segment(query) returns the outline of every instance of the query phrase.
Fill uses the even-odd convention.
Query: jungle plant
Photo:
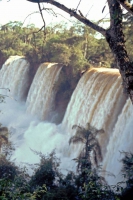
[[[133,198],[133,154],[131,153],[125,152],[121,152],[125,155],[124,156],[122,160],[123,165],[122,172],[124,177],[126,181],[126,186],[123,190],[122,193],[121,200],[132,200]]]
[[[104,132],[103,128],[99,130],[92,126],[88,123],[86,128],[79,126],[75,125],[73,126],[74,130],[75,128],[77,129],[76,134],[72,137],[70,138],[69,143],[77,143],[81,142],[84,146],[83,149],[78,157],[79,158],[73,159],[78,163],[77,168],[79,173],[76,179],[76,185],[80,191],[79,196],[84,200],[98,200],[115,199],[115,197],[114,193],[111,189],[106,183],[104,179],[104,178],[99,175],[96,167],[98,167],[98,161],[102,159],[102,156],[100,146],[96,137],[98,133],[99,134]]]
[[[98,142],[97,137],[96,139],[97,134],[103,133],[105,131],[102,129],[99,130],[92,126],[91,127],[90,123],[87,124],[87,128],[82,127],[82,126],[75,125],[71,128],[76,129],[76,134],[70,138],[69,143],[69,144],[74,143],[82,143],[84,145],[83,149],[78,157],[86,160],[90,163],[92,162],[91,158],[91,154],[93,154],[93,158],[95,166],[96,165],[98,165],[98,160],[101,160],[102,158],[101,150]],[[80,165],[80,161],[78,161],[78,168]]]

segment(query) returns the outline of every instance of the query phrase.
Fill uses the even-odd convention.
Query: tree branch
[[[128,0],[117,0],[125,9],[133,15],[133,5],[131,5],[131,4],[126,1]]]
[[[64,11],[77,19],[81,22],[95,30],[102,34],[104,37],[106,34],[106,30],[103,28],[95,24],[83,16],[81,16],[78,14],[77,13],[75,10],[67,8],[67,7],[62,4],[61,4],[54,0],[26,0],[34,3],[39,3],[37,2],[43,3],[41,2],[46,3],[51,3],[49,4],[53,5],[58,8]]]
[[[41,7],[39,1],[38,3],[38,7],[43,21],[44,25],[45,28],[45,21],[43,16]]]

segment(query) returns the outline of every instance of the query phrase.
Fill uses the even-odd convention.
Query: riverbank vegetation
[[[3,200],[67,200],[118,200],[130,200],[133,198],[133,194],[132,190],[133,186],[133,154],[129,153],[124,153],[123,163],[123,167],[122,172],[125,178],[125,187],[123,187],[123,182],[118,184],[114,186],[109,186],[106,182],[104,178],[99,175],[98,170],[99,170],[98,165],[95,169],[92,163],[92,159],[90,159],[91,151],[97,148],[93,148],[99,144],[96,140],[95,135],[91,133],[92,128],[91,126],[91,130],[83,129],[83,133],[85,133],[85,147],[83,150],[82,155],[75,159],[77,163],[77,172],[76,174],[71,171],[68,171],[67,175],[63,175],[60,168],[60,160],[56,156],[54,151],[48,155],[43,155],[40,153],[36,152],[40,157],[40,163],[34,165],[29,165],[28,168],[35,168],[31,176],[25,168],[21,168],[15,165],[15,163],[10,160],[13,150],[11,143],[4,143],[0,156],[0,199]],[[82,131],[82,127],[76,126],[77,130],[78,131],[76,135],[70,139],[70,143],[76,141],[78,136],[78,143],[79,141],[78,133],[80,128],[80,132]],[[96,131],[102,131],[95,129],[94,133],[99,133]],[[94,140],[96,143],[94,146]]]
[[[45,31],[35,27],[33,23],[25,28],[21,22],[16,21],[14,22],[10,22],[0,27],[0,60],[6,59],[10,56],[17,55],[24,56],[32,63],[53,62],[61,63],[66,66],[71,66],[74,71],[78,71],[80,70],[87,69],[90,65],[110,67],[110,65],[114,63],[113,56],[109,49],[108,45],[106,43],[105,39],[102,38],[98,39],[96,37],[96,32],[87,27],[84,26],[79,23],[75,23],[71,27],[67,24],[63,22],[59,24],[52,25],[45,28]]]
[[[33,64],[39,64],[43,62],[54,62],[61,63],[72,68],[74,72],[86,70],[90,66],[94,66],[113,67],[117,68],[117,64],[106,41],[104,37],[98,38],[96,32],[90,28],[85,26],[78,22],[73,22],[73,26],[69,26],[67,23],[63,22],[59,24],[52,25],[46,26],[45,30],[41,30],[32,24],[25,27],[22,22],[14,21],[0,26],[0,61],[1,67],[4,62],[9,56],[17,55],[24,56]],[[133,18],[130,14],[124,15],[124,31],[126,34],[126,43],[128,54],[131,59],[133,55],[131,50],[133,41],[131,31],[132,33],[132,24]]]

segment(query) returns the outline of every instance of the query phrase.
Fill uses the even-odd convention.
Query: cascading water
[[[132,109],[129,100],[125,105],[126,98],[123,93],[121,83],[121,78],[118,70],[112,69],[97,68],[97,69],[92,68],[82,76],[71,98],[62,124],[58,125],[49,122],[39,120],[48,119],[52,110],[54,95],[55,95],[54,86],[58,78],[61,68],[61,67],[55,64],[42,64],[39,68],[35,76],[29,92],[26,104],[19,101],[19,102],[9,98],[5,104],[0,104],[0,109],[3,113],[0,117],[0,121],[3,125],[8,127],[12,132],[11,139],[16,145],[16,149],[13,156],[17,162],[25,162],[34,163],[39,161],[39,157],[30,150],[32,149],[45,154],[50,152],[55,148],[57,154],[61,159],[62,164],[61,167],[72,170],[75,163],[70,161],[79,154],[80,149],[75,144],[75,148],[68,145],[68,140],[75,132],[72,128],[73,125],[80,125],[85,127],[88,122],[93,126],[94,126],[98,129],[104,128],[105,133],[98,136],[99,141],[101,146],[104,159],[103,162],[103,168],[111,172],[115,171],[117,175],[120,171],[121,164],[117,162],[118,168],[115,163],[119,156],[119,150],[132,150],[132,141],[131,137],[132,121]],[[26,77],[26,73],[20,73],[16,70],[21,67],[15,67],[19,61],[15,60],[7,67],[3,67],[1,71],[0,70],[1,82],[0,87],[6,87],[10,88],[11,83],[15,96],[20,96],[21,90],[13,85],[17,83],[18,87],[23,89],[25,88]],[[131,143],[129,146],[126,138],[129,138]],[[9,71],[8,67],[13,68],[9,73],[6,71]],[[7,85],[6,79],[11,80]],[[108,182],[111,184],[112,182],[107,177]],[[15,81],[19,79],[21,80],[19,82]],[[114,164],[116,169],[114,171]]]
[[[27,111],[32,114],[37,116],[42,120],[50,120],[52,112],[52,108],[55,94],[54,86],[56,82],[57,81],[62,67],[58,65],[55,63],[43,63],[39,68],[35,76],[32,84],[28,95],[26,105],[27,103]]]
[[[62,124],[66,129],[69,134],[74,134],[72,131],[72,125],[79,125],[85,127],[88,122],[93,126],[99,129],[104,129],[105,133],[99,136],[99,141],[102,148],[103,156],[106,152],[106,148],[111,134],[114,126],[117,120],[119,114],[125,102],[126,98],[124,97],[121,85],[121,78],[119,73],[117,69],[115,70],[104,68],[99,68],[95,69],[93,68],[87,72],[80,80],[72,96],[71,100],[69,104]]]
[[[118,120],[115,125],[114,130],[109,141],[109,143],[107,147],[107,152],[104,158],[103,163],[103,170],[104,168],[107,172],[111,172],[116,177],[112,176],[108,176],[105,172],[104,176],[105,176],[107,181],[112,184],[115,184],[121,181],[122,181],[122,175],[120,172],[122,168],[122,164],[121,159],[122,159],[124,155],[122,152],[133,153],[133,107],[130,100],[129,98],[124,106],[122,111],[118,118]]]
[[[29,76],[28,78],[29,70],[29,63],[23,58],[25,57],[19,56],[11,56],[5,63],[2,67],[0,74],[0,88],[7,89],[11,92],[7,94],[11,97],[16,98],[16,100],[22,100],[24,99],[29,86],[29,81],[28,83]]]
[[[17,98],[6,98],[4,104],[0,104],[0,108],[2,115],[0,115],[0,121],[3,126],[7,126],[11,133],[10,139],[15,145],[16,149],[11,159],[15,159],[17,163],[25,162],[28,163],[34,163],[39,162],[39,157],[31,150],[34,150],[46,154],[52,152],[56,147],[56,154],[58,157],[62,157],[62,144],[64,147],[66,141],[60,126],[56,126],[55,124],[46,122],[40,122],[39,118],[40,119],[48,117],[49,114],[48,111],[51,112],[52,108],[52,104],[55,92],[54,87],[54,83],[55,85],[57,80],[61,69],[60,65],[45,63],[40,66],[38,71],[31,86],[28,96],[26,105],[24,102],[14,100]],[[67,162],[68,158],[63,158],[66,162],[61,162],[65,163],[66,169],[69,168],[70,162]],[[9,81],[11,76],[12,77],[15,70],[11,70],[9,74],[7,74]],[[25,74],[21,74],[20,79],[22,79],[24,84],[26,80]],[[16,82],[15,77],[12,81],[13,89]],[[15,66],[16,66],[17,59],[13,61]],[[7,73],[5,68],[0,72],[4,74],[4,69]],[[66,163],[68,163],[68,168],[66,164]],[[45,105],[44,107],[43,102]],[[63,165],[62,163],[62,169]]]

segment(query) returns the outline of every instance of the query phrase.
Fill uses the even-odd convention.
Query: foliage
[[[108,186],[103,178],[99,176],[96,170],[97,169],[92,169],[91,167],[89,168],[86,164],[86,169],[84,166],[84,169],[80,175],[79,176],[79,182],[82,186],[82,189],[80,195],[81,195],[81,199],[86,200],[100,200],[115,199],[115,195],[113,191],[111,190],[110,186]],[[83,182],[82,183],[84,175],[86,178],[85,182]]]
[[[131,153],[123,152],[124,156],[123,160],[122,158],[123,167],[122,169],[123,175],[126,181],[126,187],[123,189],[122,194],[121,200],[132,200],[133,198],[133,154]]]
[[[27,174],[25,170],[21,170],[16,167],[14,163],[10,162],[4,157],[0,161],[0,166],[2,166],[5,171],[4,176],[0,176],[0,199],[4,200],[15,199],[30,200],[34,199],[39,200],[60,200],[58,199],[67,200],[78,200],[87,199],[91,193],[91,199],[101,199],[101,193],[105,195],[105,188],[103,191],[103,186],[101,181],[101,177],[97,175],[96,171],[92,170],[89,168],[86,169],[86,177],[87,183],[82,182],[82,176],[84,172],[83,170],[81,174],[75,175],[74,173],[70,172],[65,176],[62,175],[58,169],[59,165],[59,161],[56,157],[54,152],[47,156],[40,154],[41,158],[40,163],[35,170],[35,173],[31,177]],[[12,170],[8,170],[8,169],[4,167],[8,164]],[[8,176],[9,172],[14,175],[12,177]],[[106,194],[110,191],[106,189]],[[4,163],[2,160],[4,158]]]
[[[70,173],[64,178],[62,174],[60,173],[58,168],[59,166],[59,161],[56,157],[54,152],[53,151],[50,155],[46,156],[39,154],[41,156],[41,160],[39,165],[32,177],[29,183],[31,187],[31,191],[33,192],[36,189],[41,186],[46,185],[47,191],[47,192],[41,195],[40,196],[38,199],[53,200],[63,199],[66,200],[76,200],[77,192],[76,188],[74,184],[74,175],[71,173]]]
[[[90,161],[83,159],[84,163],[84,167],[82,169],[79,174],[75,175],[74,173],[70,172],[64,177],[59,171],[58,166],[59,168],[59,162],[55,156],[54,152],[47,156],[41,155],[41,159],[40,163],[37,167],[34,174],[30,178],[25,170],[19,169],[12,163],[11,163],[4,158],[4,162],[0,159],[0,165],[1,167],[1,162],[5,165],[8,163],[12,170],[14,176],[11,179],[9,175],[9,170],[5,171],[6,177],[5,175],[0,178],[0,199],[5,200],[15,199],[24,200],[60,200],[58,199],[67,200],[108,200],[121,200],[125,199],[126,200],[131,198],[124,198],[125,193],[121,196],[114,193],[111,188],[107,185],[105,181],[102,177],[98,175],[97,170],[92,168]],[[84,176],[86,177],[84,180]],[[128,175],[128,169],[127,172]]]
[[[48,188],[53,186],[54,184],[54,182],[59,173],[58,170],[59,163],[57,162],[54,151],[53,153],[51,153],[48,157],[41,154],[40,155],[41,159],[40,163],[38,167],[35,171],[34,175],[31,178],[30,182],[31,186],[35,187],[38,186],[43,186],[44,184],[47,185]]]
[[[84,144],[84,147],[79,156],[78,161],[78,167],[80,167],[82,167],[83,163],[82,161],[80,166],[80,159],[83,160],[83,159],[91,164],[91,155],[93,152],[93,157],[94,163],[92,164],[98,165],[98,159],[101,159],[102,157],[101,151],[97,138],[96,139],[97,134],[103,133],[104,131],[103,129],[99,130],[94,127],[89,124],[91,123],[87,123],[87,128],[85,128],[81,126],[74,125],[73,128],[76,128],[76,134],[70,138],[69,143],[69,144],[74,143],[78,143],[80,142]]]
[[[0,32],[0,58],[4,57],[6,59],[12,55],[21,55],[25,56],[31,63],[52,62],[57,62],[67,66],[71,66],[75,74],[78,70],[82,71],[85,68],[89,67],[90,63],[94,65],[104,61],[111,63],[113,61],[111,57],[105,56],[103,55],[106,50],[106,55],[110,54],[109,48],[106,43],[104,39],[100,40],[95,38],[95,31],[93,31],[88,27],[83,26],[79,23],[75,23],[71,28],[67,28],[67,24],[57,24],[52,27],[46,27],[46,37],[44,37],[44,30],[38,31],[40,30],[33,25],[30,25],[26,27],[23,27],[21,22],[16,21],[14,22],[10,22],[2,26]]]
[[[46,186],[44,185],[41,186],[43,187],[35,187],[37,188],[33,191],[35,192],[31,192],[31,187],[29,184],[29,176],[26,171],[25,169],[20,169],[16,166],[14,162],[9,161],[8,155],[5,155],[1,154],[0,157],[0,199],[3,200],[8,200],[12,199],[17,200],[15,199],[24,200],[29,200],[38,199],[38,197],[44,193],[46,193]]]
[[[133,154],[129,153],[125,153],[123,160],[122,158],[123,166],[123,174],[126,180],[126,186],[123,190],[122,186],[117,185],[112,188],[108,186],[103,177],[100,176],[96,168],[93,167],[92,163],[92,159],[89,158],[91,149],[92,151],[98,142],[95,137],[99,133],[104,131],[102,130],[98,130],[88,124],[87,129],[76,125],[72,128],[77,128],[77,134],[69,140],[72,142],[77,142],[81,141],[85,144],[84,153],[77,158],[79,169],[77,174],[70,172],[65,176],[60,172],[59,168],[60,162],[57,158],[54,152],[46,156],[39,153],[41,159],[39,164],[35,165],[35,170],[31,178],[28,174],[26,169],[21,169],[16,166],[15,163],[10,161],[9,159],[12,149],[9,144],[9,151],[6,151],[6,154],[0,154],[0,199],[3,200],[17,199],[20,200],[60,200],[58,199],[67,200],[125,200],[129,200],[133,198],[133,192],[132,194],[133,186]],[[117,194],[113,188],[116,188],[118,193],[118,188],[121,193]]]

